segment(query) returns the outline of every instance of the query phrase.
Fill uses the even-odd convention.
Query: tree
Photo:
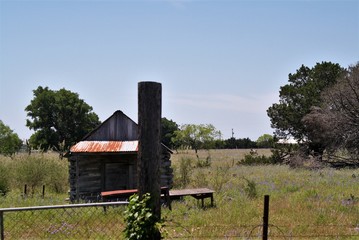
[[[264,134],[258,138],[256,142],[257,143],[257,147],[262,148],[269,148],[273,147],[274,141],[274,139],[272,135],[268,134]]]
[[[98,117],[93,111],[92,107],[79,98],[79,95],[63,88],[57,91],[51,90],[47,87],[44,88],[40,86],[35,90],[33,91],[34,97],[26,108],[28,118],[26,124],[29,128],[35,130],[35,132],[30,138],[30,144],[34,147],[45,151],[51,149],[62,153],[72,145],[81,139],[86,134],[98,125],[101,124]]]
[[[217,130],[212,124],[198,124],[200,125],[192,124],[185,124],[180,127],[180,129],[174,132],[174,136],[172,139],[173,142],[179,146],[191,148],[195,150],[197,157],[198,149],[208,149],[214,146],[214,140],[221,138],[221,132]]]
[[[289,74],[289,83],[280,88],[279,96],[280,98],[279,103],[274,104],[268,108],[267,113],[271,121],[271,126],[275,129],[275,136],[279,138],[287,138],[294,137],[299,142],[308,141],[310,149],[321,155],[324,150],[322,144],[311,144],[310,137],[307,130],[302,121],[303,117],[307,115],[314,106],[320,107],[322,104],[321,93],[327,88],[334,85],[338,77],[342,74],[343,70],[340,65],[329,62],[323,62],[321,63],[317,63],[313,68],[309,68],[303,65],[293,74]]]
[[[11,156],[18,152],[21,147],[22,143],[22,142],[16,133],[15,133],[11,130],[9,126],[5,125],[0,119],[0,154],[2,154],[6,156]]]
[[[351,153],[357,155],[359,152],[359,62],[355,65],[351,66],[346,70],[343,73],[332,87],[326,89],[322,95],[323,105],[320,107],[313,107],[308,115],[303,119],[303,123],[311,137],[311,141],[315,144],[322,143],[330,153],[339,149],[346,149]]]
[[[230,149],[243,149],[256,148],[257,146],[256,142],[253,141],[247,137],[248,138],[241,138],[237,139],[233,137],[230,138],[225,140],[224,141],[224,147]]]
[[[175,148],[176,146],[173,144],[172,139],[174,136],[174,132],[180,129],[177,123],[164,117],[164,118],[161,119],[161,139],[162,143],[171,148]]]

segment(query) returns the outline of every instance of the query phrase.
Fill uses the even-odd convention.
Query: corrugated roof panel
[[[101,152],[137,152],[138,150],[138,141],[80,141],[75,145],[71,147],[70,152],[79,152],[77,153],[84,152],[92,153]]]
[[[134,151],[138,151],[138,141],[125,141],[123,142],[122,143],[120,152],[121,151],[125,152]]]

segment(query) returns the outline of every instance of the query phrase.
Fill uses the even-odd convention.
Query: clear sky
[[[66,0],[16,1],[0,0],[0,119],[23,139],[29,138],[32,133],[26,126],[26,114],[24,110],[34,96],[32,91],[40,85],[55,90],[62,88],[75,92],[90,105],[103,121],[120,109],[137,123],[137,84],[141,81],[153,81],[162,83],[162,116],[181,124],[192,123],[212,123],[227,138],[231,137],[232,127],[236,138],[248,137],[255,140],[264,133],[273,134],[266,111],[273,103],[278,102],[279,88],[288,82],[288,73],[293,73],[303,64],[312,68],[317,62],[330,61],[346,67],[359,61],[359,0],[318,1],[268,1],[215,0],[211,1],[187,0],[180,1],[170,0],[154,1],[146,0],[128,1],[114,0],[70,1]]]

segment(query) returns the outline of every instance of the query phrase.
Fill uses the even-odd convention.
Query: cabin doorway
[[[104,170],[104,191],[120,190],[129,189],[129,165],[124,163],[105,163]]]

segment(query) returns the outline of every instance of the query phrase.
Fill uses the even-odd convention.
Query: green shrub
[[[198,169],[198,171],[194,174],[192,182],[193,187],[199,188],[202,187],[208,187],[209,182],[208,181],[207,177],[208,175],[208,171],[207,173],[206,169]]]
[[[7,166],[1,164],[0,167],[0,196],[3,196],[7,194],[7,193],[10,189],[9,176]]]
[[[274,164],[278,164],[287,163],[289,157],[294,155],[293,154],[298,150],[298,145],[292,144],[275,144],[273,149],[271,151],[272,155],[268,156],[262,155],[258,155],[255,151],[245,155],[244,160],[240,161],[237,162],[237,165],[243,164],[246,165],[259,165]]]
[[[243,164],[244,165],[255,165],[272,164],[276,164],[280,162],[277,162],[277,158],[273,156],[257,155],[251,154],[247,154],[244,156],[244,160],[237,162],[237,165]]]
[[[137,194],[130,197],[128,206],[124,213],[125,217],[126,226],[124,230],[125,235],[126,239],[131,240],[153,239],[157,239],[161,235],[160,230],[162,226],[159,220],[153,215],[151,210],[148,206],[150,198],[150,194],[146,193],[148,194],[143,195],[142,201]]]
[[[42,185],[46,185],[52,190],[57,193],[62,193],[66,191],[68,187],[68,170],[67,162],[56,157],[46,157],[43,155],[34,155],[30,156],[25,156],[15,160],[11,163],[12,167],[12,175],[14,182],[14,186],[20,189],[22,189],[25,184],[29,187],[31,194],[34,194],[36,188],[40,189]]]
[[[220,192],[221,191],[223,186],[228,182],[230,178],[229,173],[229,169],[230,169],[229,165],[226,165],[222,166],[217,166],[212,174],[211,180],[212,182],[212,186],[216,192]]]
[[[248,198],[252,199],[257,198],[258,195],[255,181],[244,178],[245,182],[246,180],[247,185],[244,189],[245,192]]]
[[[210,167],[211,165],[211,156],[209,156],[211,155],[207,156],[205,160],[202,159],[198,159],[196,163],[196,167],[201,168]]]
[[[16,161],[15,167],[14,168],[15,180],[18,188],[22,188],[23,185],[28,185],[30,189],[32,195],[34,192],[36,187],[38,187],[44,184],[46,180],[50,170],[47,163],[45,158],[41,156],[42,157],[37,157],[27,156]]]
[[[178,177],[175,178],[174,182],[174,186],[177,187],[185,187],[189,184],[191,180],[192,168],[192,159],[190,158],[181,158],[180,160],[178,172]]]
[[[48,167],[47,165],[48,172],[45,184],[49,186],[51,190],[55,192],[56,193],[63,193],[67,192],[69,186],[68,179],[68,173],[69,175],[67,160],[62,159],[62,160],[56,158],[54,159],[48,159],[47,161]]]

